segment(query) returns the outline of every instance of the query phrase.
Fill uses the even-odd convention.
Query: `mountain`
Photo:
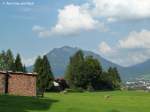
[[[132,66],[128,67],[126,67],[122,70],[120,70],[121,73],[125,75],[127,75],[125,76],[129,79],[143,77],[150,77],[150,59],[146,61]]]
[[[150,60],[147,61],[133,66],[127,67],[123,67],[114,63],[111,62],[105,59],[98,54],[95,53],[90,51],[83,50],[81,49],[84,53],[85,57],[86,56],[90,55],[99,60],[102,65],[103,69],[106,70],[111,66],[112,67],[117,67],[118,70],[121,75],[121,76],[124,81],[126,80],[130,80],[144,75],[149,75],[150,73]],[[54,48],[53,50],[46,54],[51,65],[53,73],[54,73],[55,77],[59,77],[64,75],[66,69],[69,62],[69,58],[75,54],[80,48],[75,47],[75,48],[67,46],[63,46],[65,47],[58,48]],[[27,70],[31,71],[33,67],[33,66],[27,68],[29,69]]]
[[[55,48],[51,51],[48,54],[47,52],[47,56],[52,67],[53,72],[55,76],[63,76],[67,67],[67,66],[69,62],[69,58],[75,54],[79,49],[80,48],[76,48],[65,46],[61,48]],[[122,69],[122,67],[109,61],[108,61],[97,54],[90,51],[81,50],[83,51],[85,56],[90,56],[88,55],[92,56],[100,61],[103,67],[104,70],[105,68],[105,70],[109,68],[110,66],[120,68],[118,69]]]

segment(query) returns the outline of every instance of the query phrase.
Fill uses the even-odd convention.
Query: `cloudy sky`
[[[34,61],[37,55],[42,55],[57,47],[61,47],[66,45],[74,47],[78,47],[86,50],[90,50],[95,52],[99,54],[105,58],[120,65],[125,66],[130,66],[150,59],[150,0],[58,0],[5,0],[1,0],[0,3],[0,50],[6,50],[10,47],[16,55],[17,51],[22,55],[24,63],[27,65],[31,65]]]

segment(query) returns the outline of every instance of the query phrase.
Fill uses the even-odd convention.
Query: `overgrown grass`
[[[6,96],[0,96],[0,112],[150,112],[150,93],[133,91],[127,92],[129,91],[122,91],[124,92],[118,91],[115,91],[111,92],[100,92],[88,93],[90,92],[82,93],[69,93],[65,94],[61,93],[47,93],[45,94],[45,98],[40,99],[29,97]],[[107,99],[106,96],[111,96]]]

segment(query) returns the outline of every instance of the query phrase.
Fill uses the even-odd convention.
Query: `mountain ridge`
[[[63,66],[65,65],[66,66],[69,62],[69,58],[75,54],[78,50],[82,50],[85,56],[90,56],[88,55],[92,56],[97,59],[102,63],[103,67],[104,70],[105,68],[105,70],[109,68],[109,66],[116,67],[116,66],[120,68],[121,66],[109,61],[105,59],[99,55],[95,53],[90,51],[84,50],[81,49],[76,47],[72,47],[64,46],[65,47],[58,48],[54,48],[53,50],[46,54],[50,62],[54,69],[54,73],[58,72],[56,70],[55,72],[55,67],[56,63]],[[66,60],[65,61],[65,62],[62,61]],[[56,59],[57,57],[57,61]],[[64,71],[63,72],[64,74]]]
[[[150,68],[149,70],[150,64],[150,60],[146,61],[142,63],[138,64],[128,67],[124,67],[114,63],[102,57],[98,54],[91,51],[85,50],[83,50],[77,47],[63,46],[64,47],[56,48],[52,49],[51,51],[46,54],[51,65],[53,73],[54,73],[55,77],[62,77],[64,74],[66,69],[69,62],[69,58],[79,50],[82,50],[85,56],[89,56],[89,55],[94,57],[95,58],[99,60],[104,70],[106,70],[110,67],[117,67],[118,70],[120,74],[122,79],[125,80],[130,80],[137,77],[142,75],[145,74],[149,74],[150,72]],[[31,67],[29,67],[28,70],[33,68],[33,66]]]

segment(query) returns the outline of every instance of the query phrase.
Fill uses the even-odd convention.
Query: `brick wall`
[[[4,94],[5,92],[5,74],[0,73],[0,94]]]
[[[11,94],[25,96],[36,96],[36,76],[32,75],[18,74],[12,73],[14,74],[10,74],[8,82],[8,93]]]

